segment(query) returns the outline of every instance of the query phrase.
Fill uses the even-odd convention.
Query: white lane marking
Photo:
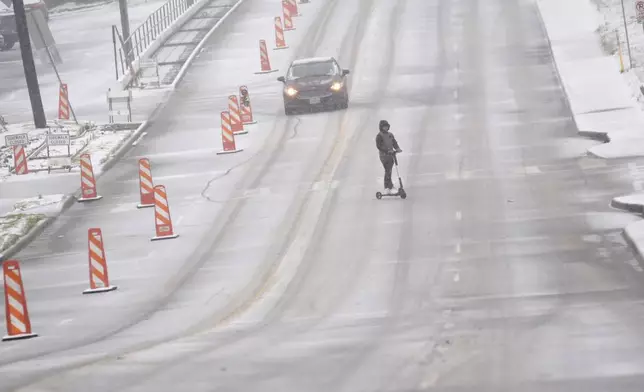
[[[69,323],[73,321],[73,319],[69,318],[71,319],[66,319],[61,321],[61,322],[58,323],[59,326],[62,326]]]
[[[461,211],[457,211],[455,214],[456,221],[457,220],[459,221],[462,220],[462,213]]]
[[[457,272],[455,273],[453,278],[454,282],[459,282],[460,280],[460,274]]]
[[[462,250],[461,248],[461,244],[460,242],[455,245],[455,252],[458,254],[460,254]]]
[[[139,138],[132,143],[132,146],[136,146],[143,138],[143,137],[147,135],[147,132],[143,132],[139,137]]]
[[[458,94],[459,96],[458,90],[457,88],[454,92],[454,98],[457,99],[458,99]]]
[[[456,146],[459,147],[461,146],[461,140],[462,139],[458,138],[456,140]]]

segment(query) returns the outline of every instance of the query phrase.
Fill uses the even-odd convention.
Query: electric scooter
[[[397,156],[398,155],[394,154],[394,162],[399,182],[399,188],[397,192],[396,193],[388,194],[384,194],[380,192],[376,192],[376,197],[379,201],[383,197],[396,197],[400,196],[402,199],[406,199],[407,195],[403,187],[403,183],[399,173],[398,166]]]

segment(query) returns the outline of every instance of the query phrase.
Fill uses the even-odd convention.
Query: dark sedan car
[[[323,58],[316,58],[302,59],[293,61],[285,77],[281,77],[277,79],[285,85],[283,91],[285,114],[290,115],[299,110],[309,110],[315,108],[322,108],[347,109],[349,100],[346,78],[350,71],[341,69],[334,57],[327,57]]]

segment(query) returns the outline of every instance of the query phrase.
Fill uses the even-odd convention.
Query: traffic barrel
[[[166,189],[164,185],[158,185],[154,187],[155,207],[155,222],[156,236],[151,239],[153,241],[157,240],[177,238],[179,235],[174,233]]]
[[[21,145],[13,146],[14,166],[15,174],[19,175],[29,174],[27,155],[26,157],[25,147]]]
[[[297,0],[285,0],[288,2],[290,11],[291,11],[291,14],[293,17],[300,16],[302,15],[299,13]]]
[[[97,187],[90,155],[88,154],[82,154],[80,159],[81,177],[81,191],[82,193],[81,198],[78,199],[79,202],[98,200],[102,198],[97,192]]]
[[[285,40],[284,32],[284,28],[283,28],[281,19],[278,15],[278,17],[275,17],[275,32],[276,46],[273,50],[287,49],[288,47]]]
[[[225,112],[221,112],[221,126],[222,142],[223,150],[216,154],[219,155],[235,153],[243,151],[243,149],[236,149],[235,136],[232,130],[231,125],[230,113],[227,111],[223,111]]]
[[[109,281],[107,260],[105,254],[102,232],[100,228],[89,228],[88,233],[89,275],[90,288],[84,291],[83,294],[101,293],[116,290],[117,286],[110,285]]]
[[[140,202],[137,206],[137,208],[145,208],[154,206],[154,188],[152,174],[151,169],[151,165],[149,159],[145,158],[141,158],[139,161],[139,174],[140,196]]]
[[[234,135],[241,135],[249,133],[245,131],[241,117],[240,107],[238,99],[236,95],[230,95],[228,99],[228,106],[230,115],[230,119],[231,129]]]
[[[265,74],[279,71],[277,69],[271,69],[270,61],[267,49],[266,40],[259,40],[260,54],[260,59],[261,71],[256,72],[256,74]]]
[[[283,14],[284,22],[284,31],[290,31],[295,30],[295,29],[292,18],[293,18],[293,12],[289,4],[288,0],[283,0],[282,3]]]
[[[59,89],[59,99],[58,118],[61,120],[70,120],[70,109],[68,93],[68,88],[67,84],[61,83]]]
[[[33,333],[28,312],[26,299],[19,262],[15,260],[8,260],[3,263],[3,273],[6,323],[7,335],[2,338],[3,341],[7,341],[32,338],[39,335]]]

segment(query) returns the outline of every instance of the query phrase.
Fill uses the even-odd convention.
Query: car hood
[[[290,80],[287,83],[289,87],[292,87],[300,91],[316,89],[322,87],[327,87],[336,82],[340,81],[340,78],[336,76],[315,76],[311,77],[306,77]]]

